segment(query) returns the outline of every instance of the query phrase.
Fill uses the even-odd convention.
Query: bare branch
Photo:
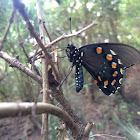
[[[67,35],[64,34],[58,38],[51,42],[47,45],[44,47],[48,48],[52,46],[54,44],[60,41],[61,40],[72,37],[77,36],[86,30],[92,27],[97,25],[97,22],[93,21],[92,23],[80,30],[74,33]]]
[[[43,26],[45,30],[50,41],[51,43],[52,41],[52,40],[48,31],[45,25],[45,22],[43,22]]]
[[[22,64],[19,60],[8,55],[6,52],[0,51],[0,57],[2,58],[9,63],[11,67],[15,67],[29,76],[39,83],[41,84],[42,82],[42,78],[34,73],[28,68]]]
[[[79,128],[79,132],[80,130],[79,134],[81,132],[83,132],[85,127],[84,126],[80,118],[76,115],[74,111],[71,107],[69,103],[64,97],[62,93],[54,87],[52,87],[53,89],[51,93],[54,98],[55,96],[55,98],[63,107],[66,111],[72,118],[76,124]],[[22,64],[19,60],[10,56],[6,53],[2,51],[0,51],[0,57],[2,58],[9,63],[11,67],[15,67],[21,71],[28,75],[39,83],[42,84],[42,77],[39,76],[34,73],[28,68]],[[76,133],[78,134],[78,132],[74,132]]]
[[[86,30],[97,25],[98,23],[94,21],[92,23],[80,30],[72,34],[67,35],[65,34],[64,34],[51,42],[44,47],[47,48],[48,48],[60,41],[64,39],[72,37],[77,36]],[[30,55],[29,60],[32,59],[33,56],[31,56]],[[37,54],[38,54],[42,51],[40,49]]]
[[[51,93],[54,98],[61,104],[66,111],[73,119],[77,126],[78,126],[79,130],[76,137],[74,138],[81,138],[81,137],[83,134],[85,127],[80,117],[76,115],[74,111],[71,107],[71,106],[68,101],[64,98],[63,94],[61,94],[59,90],[53,88],[52,92]]]
[[[89,122],[85,128],[83,135],[81,140],[85,140],[88,139],[89,135],[90,132],[93,126],[93,123],[91,122]]]
[[[92,136],[90,136],[90,138],[97,137],[103,137],[108,140],[108,137],[117,138],[120,140],[122,139],[123,140],[128,140],[128,139],[124,137],[111,135],[107,134],[96,134]]]
[[[51,58],[50,54],[46,51],[45,47],[38,36],[35,30],[28,17],[26,13],[24,4],[22,3],[18,0],[13,0],[13,3],[16,8],[17,8],[24,19],[28,27],[29,33],[30,31],[31,36],[35,38],[38,44],[44,52],[47,57],[50,58]]]
[[[14,16],[16,11],[16,10],[13,6],[13,10],[9,19],[9,21],[4,34],[1,41],[0,48],[0,52],[2,50],[3,46],[4,42],[5,43],[7,35],[9,31],[11,25],[13,21]]]
[[[53,62],[51,60],[51,55],[47,52],[45,47],[38,36],[33,26],[29,20],[28,16],[27,15],[24,7],[25,7],[23,3],[22,3],[18,0],[13,0],[14,6],[17,8],[24,19],[28,27],[29,33],[30,31],[31,36],[35,38],[38,44],[44,52],[48,59],[50,59],[50,61],[49,62],[52,67],[57,78],[58,80],[59,76],[59,75],[55,67],[54,66]]]
[[[48,90],[49,90],[48,73],[48,61],[46,57],[42,57],[41,61],[42,63],[42,76],[43,82],[42,80],[43,93],[43,97],[42,101],[45,103],[51,103],[51,102]],[[42,43],[44,44],[42,45],[45,45],[45,41],[44,28],[43,20],[41,12],[41,9],[40,0],[36,0],[37,16],[38,17],[39,29],[40,34]],[[44,113],[46,114],[42,114],[42,129],[41,134],[42,136],[42,140],[48,140],[49,133],[48,128],[48,113]]]
[[[4,103],[0,103],[0,118],[13,117],[17,116],[32,115],[32,110],[34,107],[35,103],[29,103],[25,102],[19,103],[10,103],[6,102]],[[43,103],[37,103],[36,106],[35,110],[36,114],[48,113],[56,116],[62,119],[70,130],[72,131],[73,135],[76,133],[77,127],[76,128],[75,124],[72,119],[66,112],[59,108],[51,104]]]

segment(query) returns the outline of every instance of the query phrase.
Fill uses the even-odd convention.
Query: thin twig
[[[51,46],[52,51],[54,54],[54,61],[56,62],[57,66],[58,73],[56,70],[54,66],[52,66],[53,69],[56,75],[57,79],[57,80],[60,84],[61,82],[60,70],[57,57],[57,50],[55,46]],[[43,22],[43,26],[47,34],[50,41],[51,43],[52,41],[52,40],[48,31],[45,25],[45,22]],[[60,90],[62,93],[62,88],[60,85]]]
[[[44,47],[47,48],[48,48],[60,41],[64,39],[72,37],[77,36],[86,30],[97,25],[98,23],[94,21],[93,22],[84,28],[72,34],[67,34],[69,35],[64,34],[51,42]],[[32,59],[33,55],[32,57],[31,55],[29,59]],[[42,51],[40,50],[37,52],[39,53]]]
[[[45,30],[50,41],[51,43],[52,41],[52,40],[48,31],[45,25],[45,22],[43,22],[43,26]]]
[[[34,54],[33,58],[31,62],[32,67],[33,71],[38,75],[41,76],[38,69],[34,63],[35,62],[35,58],[37,54],[37,52],[39,48],[36,43],[35,47],[36,45],[36,50]]]
[[[1,41],[0,47],[0,51],[1,51],[6,40],[6,38],[8,34],[10,27],[13,21],[14,16],[16,11],[16,10],[13,6],[13,9],[11,15],[9,19],[9,21],[4,34]]]
[[[128,140],[127,138],[119,136],[115,136],[107,134],[96,134],[92,136],[90,136],[90,138],[98,136],[103,136],[106,137],[104,136],[108,137],[117,138],[121,139]]]
[[[49,91],[48,72],[48,61],[46,57],[44,55],[44,58],[43,56],[41,60],[42,64],[42,76],[43,82],[42,80],[43,84],[42,82],[43,92],[43,100],[42,98],[43,103],[51,103],[51,100],[50,99],[48,89]],[[36,0],[37,14],[39,26],[39,29],[41,40],[44,46],[45,44],[45,38],[44,31],[43,22],[44,24],[41,12],[41,9],[40,0]],[[48,134],[49,136],[48,127],[48,115],[50,114],[46,113],[44,114],[42,114],[42,129],[41,133],[42,135],[42,140],[48,140]]]
[[[13,0],[14,6],[17,8],[24,19],[27,25],[29,31],[31,35],[31,36],[35,38],[38,44],[44,52],[47,57],[49,60],[49,62],[53,69],[58,81],[59,81],[58,78],[59,80],[59,75],[51,59],[51,55],[47,52],[45,47],[40,39],[37,34],[34,28],[29,19],[27,15],[24,7],[26,6],[18,0]]]
[[[54,44],[55,44],[60,41],[64,39],[72,37],[77,36],[86,30],[92,27],[97,25],[97,22],[93,21],[92,23],[80,30],[74,33],[67,35],[64,34],[58,38],[51,42],[47,45],[46,44],[45,48],[49,48],[50,47]]]
[[[80,128],[81,130],[82,128],[84,132],[84,126],[80,118],[78,118],[80,117],[76,115],[74,111],[71,107],[68,101],[64,98],[63,94],[60,93],[60,91],[53,87],[53,91],[51,95],[61,104],[66,111],[72,118],[74,121],[74,123],[75,121],[78,128],[79,126],[79,129],[73,131],[72,132],[72,133],[77,134]],[[15,67],[19,70],[23,72],[32,78],[39,83],[42,84],[42,77],[39,76],[34,73],[28,68],[22,64],[19,60],[10,56],[5,52],[0,51],[0,57],[2,58],[9,63],[11,67]]]
[[[31,35],[31,36],[35,38],[38,44],[44,52],[47,57],[50,58],[51,58],[50,54],[47,52],[45,47],[38,36],[34,28],[29,19],[25,10],[25,5],[18,0],[13,0],[13,3],[16,8],[17,8],[24,19],[26,23],[28,28]]]
[[[4,60],[8,62],[11,67],[15,67],[19,70],[23,72],[35,80],[39,83],[42,84],[42,78],[36,74],[34,73],[28,68],[19,61],[19,60],[8,55],[6,52],[0,51],[0,57],[4,59]]]
[[[89,137],[89,134],[93,126],[93,123],[91,122],[89,122],[85,128],[82,138],[82,140],[84,140],[84,139]]]

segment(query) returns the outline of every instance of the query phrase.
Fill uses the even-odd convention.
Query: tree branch
[[[42,82],[42,78],[34,73],[28,68],[22,64],[19,60],[8,55],[6,52],[0,51],[0,57],[2,58],[9,63],[11,67],[15,67],[29,76],[39,83],[41,84]]]
[[[64,39],[72,37],[77,36],[86,30],[97,25],[98,23],[94,21],[92,23],[80,30],[72,34],[67,34],[69,35],[64,34],[51,42],[44,47],[47,48],[48,48],[60,41]],[[33,56],[31,56],[30,55],[29,60],[32,59]],[[42,51],[40,49],[37,54],[38,54]]]
[[[4,103],[0,103],[0,118],[13,117],[17,116],[32,115],[32,111],[34,108],[35,103],[29,103],[25,102],[19,103],[10,103],[6,102]],[[37,103],[36,106],[35,110],[36,114],[48,113],[56,116],[62,119],[70,130],[71,130],[74,136],[77,131],[77,126],[76,128],[75,124],[72,119],[66,112],[59,108],[51,104],[43,103]]]
[[[66,111],[73,119],[77,126],[78,126],[79,130],[77,133],[77,136],[74,138],[81,138],[82,134],[83,135],[85,127],[82,121],[81,122],[81,118],[75,114],[74,110],[72,109],[69,103],[60,92],[60,91],[52,87],[53,89],[51,93],[54,98],[63,106],[64,110],[66,110]]]
[[[81,139],[82,140],[87,140],[89,138],[89,134],[93,126],[93,123],[91,122],[89,122],[85,128],[83,135]]]
[[[13,0],[14,6],[17,8],[24,19],[27,25],[29,31],[31,35],[31,36],[35,38],[38,44],[44,52],[47,57],[49,60],[49,62],[53,69],[58,81],[59,75],[52,61],[51,60],[51,55],[47,52],[45,47],[38,36],[35,30],[28,17],[25,11],[25,7],[23,3],[22,3],[18,0]],[[41,21],[40,19],[39,23]],[[28,60],[30,60],[29,58]]]
[[[14,5],[18,10],[24,19],[27,25],[29,31],[31,35],[31,36],[35,38],[38,44],[44,52],[47,57],[50,58],[51,58],[50,54],[46,51],[45,47],[38,36],[35,30],[28,17],[25,11],[25,7],[23,3],[22,3],[18,0],[13,0],[13,3]]]
[[[42,64],[42,76],[43,82],[42,80],[43,94],[43,100],[41,100],[45,103],[51,103],[49,94],[48,89],[49,91],[48,74],[48,62],[47,57],[44,56],[44,58],[43,56],[41,60]],[[36,0],[37,16],[38,17],[39,29],[42,43],[43,43],[44,46],[45,44],[45,37],[44,33],[43,20],[41,12],[41,9],[40,0]],[[48,140],[49,131],[48,130],[48,114],[46,113],[44,114],[42,114],[42,130],[41,132],[42,136],[42,140]]]
[[[72,37],[77,36],[86,30],[92,27],[97,25],[97,22],[93,21],[92,23],[80,30],[74,33],[67,35],[64,34],[58,38],[51,42],[47,45],[46,44],[45,48],[49,48],[50,47],[54,44],[64,39]]]
[[[43,26],[49,39],[50,41],[51,43],[52,41],[52,40],[48,31],[45,25],[45,22],[43,22]]]
[[[82,132],[84,132],[84,129],[85,127],[82,122],[80,118],[76,115],[74,111],[71,107],[68,101],[64,98],[63,94],[61,94],[59,90],[56,89],[56,87],[52,87],[52,91],[51,93],[54,98],[55,96],[55,98],[63,107],[66,111],[71,117],[74,121],[79,129],[79,131],[74,132],[77,133],[78,136],[79,132],[81,136]],[[6,53],[2,51],[0,51],[0,57],[2,58],[9,63],[11,67],[15,67],[29,76],[35,80],[39,83],[42,84],[42,77],[39,76],[34,73],[28,68],[22,64],[19,60],[10,56]]]

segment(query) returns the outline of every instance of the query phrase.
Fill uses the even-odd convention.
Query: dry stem
[[[77,36],[86,30],[97,25],[98,23],[94,21],[92,23],[80,30],[72,34],[67,34],[69,35],[64,34],[51,42],[44,47],[47,48],[48,48],[60,41],[64,39],[72,37]],[[40,49],[37,54],[38,54],[42,51]],[[30,59],[34,56],[30,56],[29,61]]]
[[[4,103],[0,103],[0,118],[13,117],[17,116],[32,115],[32,109],[33,109],[35,104],[33,103],[21,102],[23,103],[10,103],[6,102]],[[72,119],[66,112],[59,108],[51,104],[43,103],[37,103],[36,106],[35,110],[36,114],[48,113],[56,116],[62,119],[68,127],[72,132],[77,129],[75,125],[75,124]]]
[[[49,90],[48,75],[48,64],[47,57],[44,55],[41,60],[42,62],[42,75],[43,81],[42,85],[43,89],[43,103],[49,103],[51,102],[50,99],[48,91]],[[43,21],[41,13],[41,9],[40,2],[39,0],[36,0],[37,11],[38,21],[39,25],[40,37],[42,41],[43,45],[45,45],[45,39],[44,30]],[[42,133],[41,131],[42,135],[42,140],[48,140],[48,133],[49,135],[48,130],[48,114],[42,114]],[[45,54],[45,53],[46,52],[42,53]]]

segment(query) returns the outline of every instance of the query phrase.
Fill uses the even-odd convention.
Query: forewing
[[[93,44],[81,47],[80,49],[83,50],[86,48],[86,49],[93,48],[93,49],[97,47],[101,47],[105,49],[113,50],[117,55],[119,59],[120,59],[122,63],[124,68],[127,67],[128,67],[135,64],[140,61],[140,52],[138,51],[134,48],[128,45],[123,44],[119,43],[100,43],[96,44]]]
[[[103,63],[99,58],[97,55],[97,54],[95,50],[97,46],[94,46],[90,47],[84,47],[80,48],[80,51],[84,52],[84,55],[82,59],[83,63],[86,63],[91,70],[92,68],[92,71],[97,71],[101,69],[102,67],[102,63]]]

